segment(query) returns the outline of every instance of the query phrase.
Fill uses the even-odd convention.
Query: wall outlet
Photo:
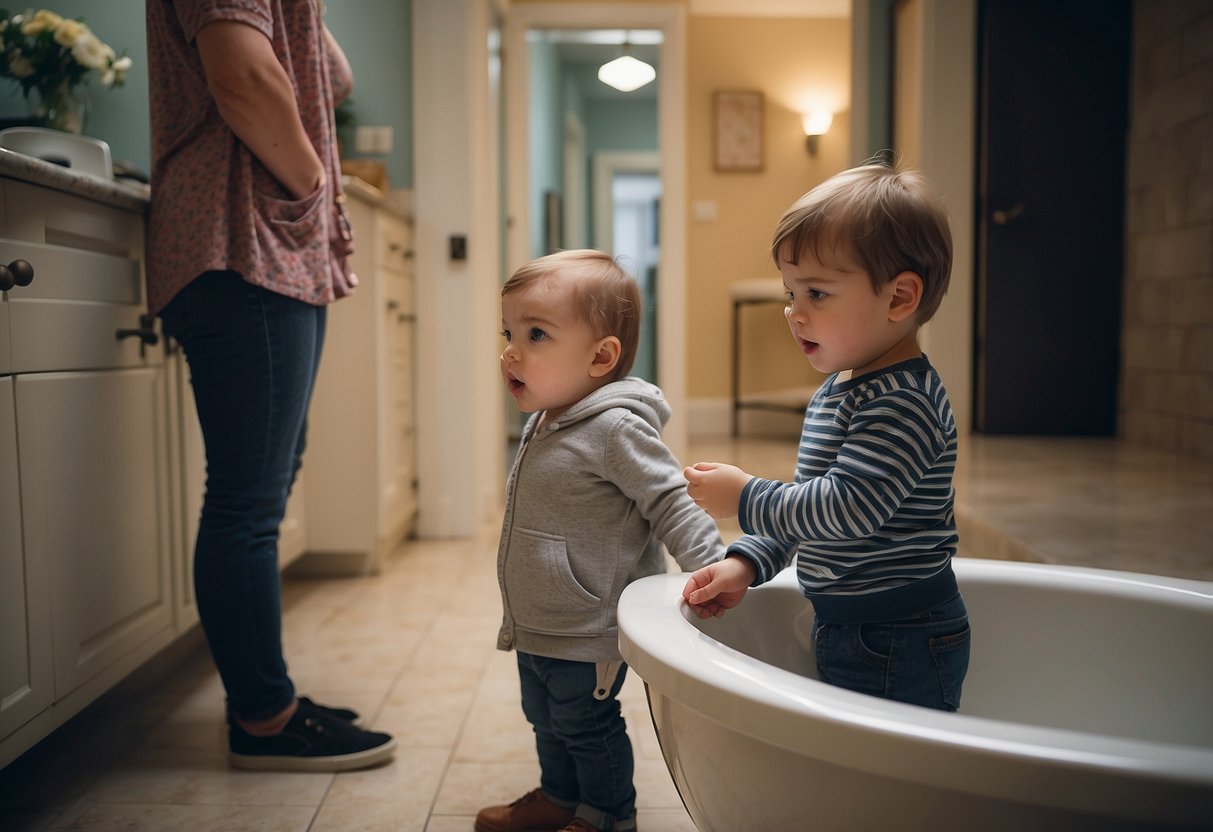
[[[362,154],[391,154],[394,143],[394,129],[390,126],[358,126],[355,130],[355,152]]]

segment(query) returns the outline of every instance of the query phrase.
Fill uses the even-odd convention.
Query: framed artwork
[[[714,112],[714,170],[725,172],[755,172],[763,170],[763,94],[758,91],[716,91],[713,96]]]

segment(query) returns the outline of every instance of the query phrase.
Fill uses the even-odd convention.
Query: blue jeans
[[[634,759],[632,749],[617,697],[626,676],[626,665],[622,666],[607,697],[600,700],[594,697],[597,681],[596,664],[536,656],[520,652],[517,657],[524,714],[534,729],[541,772],[541,789],[551,798],[564,804],[577,806],[577,813],[597,828],[609,829],[615,819],[626,820],[634,814],[636,794],[633,784]]]
[[[188,284],[161,313],[165,331],[180,343],[186,356],[206,453],[206,487],[194,557],[195,596],[200,620],[226,691],[229,715],[253,722],[272,717],[290,705],[295,696],[282,651],[278,533],[304,447],[306,416],[324,338],[326,309],[300,302],[247,283],[235,272],[207,272]]]
[[[819,679],[823,682],[870,695],[946,711],[956,711],[959,705],[963,681],[968,669],[971,634],[967,613],[962,597],[957,594],[949,600],[918,617],[893,622],[846,624],[814,622],[813,634]]]

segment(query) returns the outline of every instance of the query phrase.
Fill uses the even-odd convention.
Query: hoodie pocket
[[[597,631],[597,614],[601,607],[601,599],[583,587],[571,570],[565,538],[534,531],[517,529],[512,532],[509,558],[506,564],[504,581],[511,611],[517,624],[525,629],[545,633],[588,633]]]

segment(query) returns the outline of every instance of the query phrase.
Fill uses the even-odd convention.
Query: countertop
[[[0,176],[46,187],[130,211],[145,212],[149,200],[150,186],[141,183],[120,179],[105,179],[89,174],[79,172],[0,147]],[[409,215],[385,193],[355,177],[343,176],[343,186],[349,196],[389,210],[407,219]]]
[[[109,179],[79,172],[0,147],[0,176],[49,188],[129,211],[143,213],[147,207],[150,191],[147,185],[133,181]]]

